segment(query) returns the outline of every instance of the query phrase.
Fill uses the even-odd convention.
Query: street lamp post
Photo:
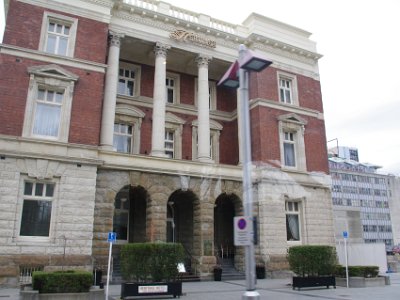
[[[249,100],[249,71],[259,72],[269,66],[272,62],[248,50],[244,45],[240,45],[239,50],[239,57],[238,61],[234,62],[219,82],[218,85],[223,85],[227,87],[234,88],[239,87],[240,107],[242,115],[240,119],[242,141],[241,146],[243,162],[243,189],[244,215],[253,221],[253,201],[251,173],[251,142],[250,123]],[[260,296],[256,289],[255,276],[254,238],[253,234],[253,238],[249,244],[245,246],[246,287],[246,290],[242,297],[243,300],[251,299],[258,300]]]

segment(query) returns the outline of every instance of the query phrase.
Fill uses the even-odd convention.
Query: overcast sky
[[[165,2],[235,24],[240,24],[250,13],[255,12],[308,31],[312,33],[311,39],[317,43],[317,52],[323,55],[319,62],[320,74],[326,124],[327,140],[338,139],[339,146],[358,147],[360,161],[380,165],[384,171],[400,175],[400,74],[400,0],[247,0],[243,1],[221,0],[200,0],[196,1],[180,0],[166,0]],[[4,24],[3,12],[1,10],[0,29],[2,35]],[[336,140],[328,143],[328,147],[336,147]],[[2,10],[4,0],[0,0]]]

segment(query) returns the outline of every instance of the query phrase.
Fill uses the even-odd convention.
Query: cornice
[[[68,13],[106,23],[110,23],[111,15],[110,11],[114,5],[114,0],[92,0],[66,1],[60,2],[62,1],[36,0],[17,0],[24,3],[25,3],[50,9],[57,11]],[[82,2],[85,2],[89,4],[96,5],[100,8],[97,12],[92,9],[87,9],[83,7]],[[76,2],[81,2],[80,4]]]
[[[67,66],[101,73],[105,73],[107,65],[74,58],[63,56],[54,55],[36,50],[28,49],[10,45],[0,44],[0,53],[34,60],[39,61],[45,62],[47,64],[55,64]]]
[[[257,99],[252,99],[250,102],[250,109],[252,109],[258,106],[262,106],[275,109],[284,111],[289,113],[293,113],[309,117],[312,117],[320,120],[324,120],[324,114],[316,110],[306,108],[298,106],[281,103],[276,101],[268,100],[269,99],[255,98]]]

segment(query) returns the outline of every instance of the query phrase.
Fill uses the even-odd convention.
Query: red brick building
[[[0,263],[3,284],[16,284],[21,269],[31,267],[56,268],[63,264],[87,268],[105,268],[108,248],[107,232],[118,232],[114,262],[118,263],[118,245],[129,242],[164,241],[182,243],[188,253],[187,268],[199,276],[208,277],[214,264],[223,259],[239,270],[243,269],[243,249],[234,245],[232,218],[243,214],[242,189],[242,155],[237,91],[216,84],[237,57],[239,44],[244,44],[253,51],[269,58],[274,63],[262,72],[250,74],[250,108],[254,213],[257,217],[258,244],[255,251],[257,261],[265,264],[269,275],[286,269],[286,248],[296,244],[333,244],[332,209],[322,100],[318,70],[319,55],[308,32],[254,13],[239,26],[165,3],[150,0],[142,1],[83,0],[74,2],[5,0],[6,24],[3,42],[0,46],[0,180],[1,198]]]

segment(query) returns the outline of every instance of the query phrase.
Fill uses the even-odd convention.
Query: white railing
[[[191,11],[174,6],[167,4],[169,7],[169,15],[174,18],[193,23],[198,24],[200,23],[199,20],[201,14]],[[208,24],[202,24],[214,29],[227,33],[234,34],[236,33],[236,25],[213,18],[209,18]],[[155,0],[123,0],[124,3],[144,9],[156,12],[161,12],[161,9],[158,9],[159,2]],[[165,2],[164,5],[165,8]]]
[[[170,13],[169,11],[170,16],[183,20],[190,22],[196,23],[196,25],[199,21],[198,20],[198,14],[187,10],[172,6],[170,6]]]
[[[131,5],[139,7],[145,9],[153,11],[157,11],[158,5],[158,1],[154,0],[123,0],[123,2]]]
[[[20,270],[19,281],[20,284],[31,284],[32,282],[32,273],[35,271],[43,271],[44,267],[42,266],[37,266],[33,267],[29,266],[20,266]]]

